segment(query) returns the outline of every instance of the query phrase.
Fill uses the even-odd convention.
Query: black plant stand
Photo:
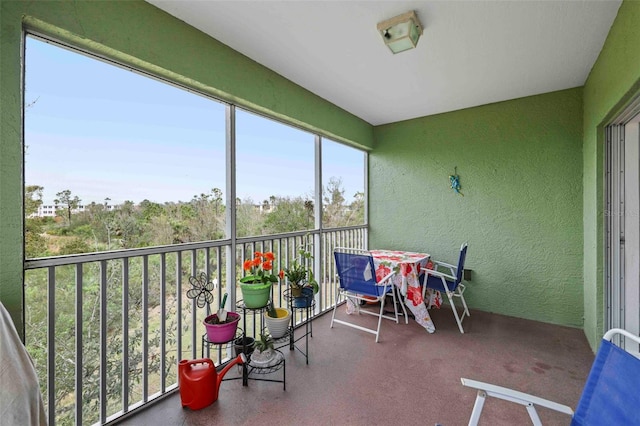
[[[286,361],[282,352],[278,350],[274,350],[276,357],[276,362],[273,364],[265,367],[252,365],[248,361],[247,368],[247,380],[263,381],[283,383],[283,390],[286,391]],[[273,373],[281,369],[283,370],[283,375],[282,380],[264,377],[265,375]]]
[[[263,367],[251,365],[251,355],[247,355],[247,362],[242,367],[242,372],[243,386],[248,386],[248,380],[275,382],[282,382],[284,390],[286,390],[286,362],[283,355],[280,351],[276,350],[277,362],[271,366]],[[242,337],[247,336],[247,327],[246,320],[248,314],[254,315],[255,320],[259,317],[260,323],[260,329],[262,333],[266,333],[264,326],[263,314],[266,310],[266,306],[258,308],[247,308],[242,300],[239,300],[236,305],[237,309],[241,309],[243,313],[243,327],[244,333]],[[273,373],[281,369],[283,370],[283,376],[282,380],[273,379],[264,377],[265,375]],[[247,350],[246,346],[243,346],[243,350],[246,355]],[[282,339],[287,336],[291,331],[290,329],[287,334]],[[253,336],[257,341],[257,336]],[[255,323],[254,328],[255,331]]]
[[[235,334],[234,338],[228,341],[224,342],[211,342],[208,338],[206,333],[202,335],[202,342],[201,357],[204,358],[205,356],[205,346],[207,350],[207,357],[209,357],[209,350],[211,349],[219,351],[225,345],[230,346],[229,350],[228,359],[229,360],[222,364],[225,365],[229,362],[235,358],[235,352],[233,347],[233,343],[236,339],[240,337],[244,337],[245,333],[242,329],[238,327]],[[221,380],[226,381],[244,379],[244,372],[242,376],[226,377]],[[246,348],[243,349],[246,351]]]
[[[209,357],[209,351],[212,346],[215,350],[219,350],[225,345],[230,345],[236,338],[244,336],[244,330],[238,327],[235,334],[233,338],[225,342],[213,342],[208,339],[207,333],[202,335],[202,340],[201,357],[204,358],[205,356],[205,347],[207,350],[207,357]],[[230,354],[229,357],[231,359],[234,357]]]
[[[289,333],[289,349],[292,350],[296,349],[305,356],[306,364],[309,364],[309,351],[308,349],[309,337],[312,337],[312,322],[310,319],[315,307],[315,298],[313,294],[304,294],[298,297],[293,297],[290,288],[283,291],[288,307],[292,311],[291,322]],[[295,335],[295,326],[296,312],[300,312],[303,319],[304,333],[296,338]],[[304,346],[304,350],[296,343],[305,338]]]

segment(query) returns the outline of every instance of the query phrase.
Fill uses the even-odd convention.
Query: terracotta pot
[[[294,297],[300,297],[302,293],[302,287],[298,286],[291,285],[290,287],[291,291],[291,296]]]

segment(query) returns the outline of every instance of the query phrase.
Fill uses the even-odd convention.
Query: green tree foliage
[[[313,228],[314,223],[313,214],[313,204],[309,201],[301,197],[289,198],[291,197],[276,197],[273,207],[266,215],[264,222],[264,226],[265,234],[270,234],[290,232],[309,229]]]
[[[32,258],[43,257],[49,255],[46,239],[41,234],[42,230],[41,221],[30,219],[26,221],[25,228],[25,252],[27,258]]]
[[[364,192],[357,192],[354,195],[354,200],[349,206],[346,225],[358,225],[365,223],[364,211],[365,213],[365,196]]]
[[[29,185],[25,187],[24,207],[25,211],[25,216],[28,217],[38,212],[38,208],[42,205],[42,197],[44,188],[42,186],[34,185]]]
[[[260,211],[255,205],[251,199],[242,200],[236,200],[236,232],[238,237],[242,237],[263,235],[263,225],[262,227],[263,216]]]
[[[144,199],[139,205],[141,212],[142,219],[147,223],[160,216],[164,214],[164,210],[161,204],[149,201],[150,200]]]
[[[342,189],[342,179],[331,177],[325,189],[323,187],[323,220],[325,227],[337,227],[345,224],[345,220],[346,214],[344,202],[344,189]]]
[[[177,380],[175,346],[179,336],[189,338],[190,302],[177,307],[176,276],[181,275],[184,284],[190,274],[190,260],[182,259],[183,271],[176,271],[177,255],[167,255],[165,260],[166,274],[160,277],[160,255],[152,255],[147,258],[147,277],[143,278],[142,257],[128,259],[129,282],[128,307],[123,308],[122,261],[93,262],[82,266],[82,301],[76,301],[76,267],[55,267],[55,402],[58,425],[74,424],[76,309],[79,303],[82,308],[83,422],[88,424],[98,422],[100,339],[101,285],[107,285],[107,376],[108,412],[113,413],[121,409],[122,387],[120,381],[123,358],[128,358],[131,402],[137,402],[141,396],[142,366],[142,316],[148,315],[149,383],[158,383],[160,372],[160,324],[166,325],[167,365],[168,380]],[[169,202],[162,204],[146,200],[136,204],[130,201],[111,207],[108,202],[87,204],[83,212],[74,212],[81,201],[68,190],[57,193],[57,202],[64,214],[64,227],[51,218],[31,217],[41,203],[42,186],[25,187],[25,246],[27,258],[83,253],[211,240],[224,239],[226,206],[219,188],[195,196],[187,202]],[[250,199],[236,201],[236,228],[238,237],[263,235],[303,230],[314,228],[314,202],[308,198],[272,196],[257,205]],[[26,327],[27,345],[39,373],[43,394],[47,397],[47,340],[48,270],[44,268],[25,272]],[[341,179],[332,178],[323,193],[325,226],[341,226],[364,222],[364,194],[358,194],[350,204],[346,205]],[[128,353],[123,353],[123,310],[128,319]],[[142,304],[143,281],[148,285],[148,310],[144,312]],[[159,307],[161,300],[166,300],[167,315],[161,319]],[[198,252],[197,268],[204,268],[204,252]],[[176,330],[177,315],[183,316],[183,330]],[[164,278],[166,286],[165,294],[161,294],[160,285]],[[106,267],[106,283],[102,282],[102,267]],[[212,265],[211,271],[222,266]]]
[[[71,222],[72,210],[77,209],[81,201],[78,196],[72,196],[71,191],[67,189],[60,192],[56,193],[56,197],[57,197],[54,201],[56,208],[61,205],[60,209],[65,211],[65,215],[64,216],[67,220],[67,225],[70,225]]]
[[[25,186],[24,206],[25,212],[25,250],[28,257],[41,257],[47,254],[46,242],[42,235],[44,222],[43,218],[35,218],[31,216],[37,213],[39,208],[42,204],[42,197],[43,187],[35,185]]]
[[[214,240],[219,239],[224,237],[224,211],[222,203],[222,191],[215,187],[210,193],[202,194],[193,197],[189,204],[190,210],[188,225],[190,232],[190,241]]]
[[[82,239],[77,237],[73,237],[70,239],[65,241],[60,248],[58,254],[61,255],[69,255],[74,254],[91,252],[90,246]]]

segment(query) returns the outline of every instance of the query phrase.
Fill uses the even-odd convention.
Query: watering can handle
[[[208,364],[212,367],[215,367],[213,362],[211,359],[207,358],[204,358],[200,359],[190,360],[185,363],[183,362],[186,360],[180,361],[190,367],[194,365],[201,364]]]

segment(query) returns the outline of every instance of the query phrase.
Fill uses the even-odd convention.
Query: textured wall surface
[[[637,48],[640,42],[640,1],[624,1],[620,9],[601,52],[591,71],[584,88],[584,227],[585,333],[592,347],[596,347],[604,332],[605,301],[604,296],[604,197],[603,172],[604,158],[604,126],[635,96],[640,95],[640,50]]]
[[[21,112],[21,45],[23,25],[27,28],[177,82],[231,102],[263,112],[339,140],[370,148],[373,143],[373,129],[371,125],[317,96],[143,1],[2,1],[0,17],[1,31],[0,124],[0,298],[16,321],[17,329],[22,330],[22,177]]]
[[[381,126],[375,128],[375,147],[370,156],[370,247],[426,251],[436,259],[455,263],[460,243],[468,241],[469,247],[466,267],[474,271],[467,290],[467,300],[472,308],[547,322],[580,327],[583,321],[582,232],[582,89],[578,88]],[[449,176],[457,165],[464,196],[456,195],[450,187]]]

